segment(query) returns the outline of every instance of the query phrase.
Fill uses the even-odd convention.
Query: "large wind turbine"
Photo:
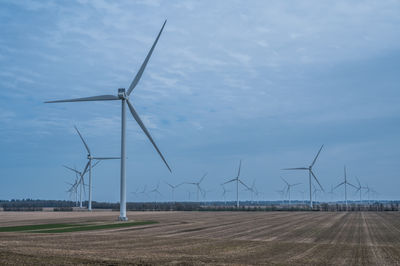
[[[322,149],[324,145],[322,145],[318,152],[316,156],[309,167],[290,168],[282,169],[285,170],[307,170],[309,173],[309,184],[310,202],[310,208],[314,207],[313,206],[312,195],[311,183],[312,185],[312,180],[311,176],[313,176],[315,180],[323,191],[324,191],[323,187],[322,186],[319,182],[317,178],[313,172],[312,169]]]
[[[347,195],[347,185],[349,185],[357,189],[357,187],[347,181],[346,165],[345,167],[344,165],[344,181],[339,184],[338,185],[334,187],[334,190],[339,187],[343,185],[344,185],[345,191],[345,198],[346,210],[348,206]]]
[[[196,186],[197,190],[197,201],[199,201],[199,191],[204,197],[204,192],[201,188],[200,185],[201,183],[207,175],[207,174],[206,172],[198,182],[187,182],[184,184],[192,185]]]
[[[237,203],[237,208],[239,208],[239,183],[243,185],[246,188],[250,190],[251,190],[250,187],[249,187],[241,180],[240,179],[241,163],[241,159],[240,161],[238,171],[238,173],[236,177],[228,181],[223,183],[222,185],[224,185],[231,182],[235,182],[236,181]]]
[[[296,186],[301,184],[302,183],[289,184],[282,176],[281,178],[284,182],[286,185],[286,194],[288,194],[289,204],[290,206],[291,204],[291,198],[290,194],[291,196],[290,192],[292,187]]]
[[[91,155],[91,152],[88,145],[84,139],[80,132],[76,126],[74,126],[75,129],[83,143],[87,152],[87,157],[88,161],[83,172],[84,176],[87,171],[89,168],[89,182],[88,186],[89,190],[88,210],[91,211],[92,209],[92,168],[93,168],[92,164],[92,160],[98,160],[97,164],[100,160],[106,160],[121,159],[118,157],[95,157]]]
[[[47,101],[46,103],[74,102],[91,101],[107,101],[120,100],[122,105],[121,114],[121,170],[120,203],[120,213],[119,220],[125,221],[128,220],[126,213],[126,105],[127,105],[133,117],[146,135],[162,159],[169,170],[171,172],[170,168],[164,157],[153,140],[150,134],[143,123],[131,102],[129,99],[130,95],[139,82],[162,32],[167,21],[165,21],[143,63],[129,87],[127,93],[124,88],[120,88],[117,95],[103,95],[73,99],[52,101]]]

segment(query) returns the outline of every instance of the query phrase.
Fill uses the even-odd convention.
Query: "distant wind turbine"
[[[147,193],[151,194],[149,193],[154,193],[155,195],[155,203],[157,200],[157,195],[162,196],[162,195],[159,190],[159,182],[158,182],[156,187],[152,190],[151,190]]]
[[[356,192],[356,193],[360,192],[359,193],[360,204],[362,204],[362,189],[364,189],[364,186],[363,188],[358,178],[356,178],[358,185]]]
[[[226,189],[224,185],[221,185],[223,190],[223,191],[222,195],[224,200],[224,204],[226,205],[226,193],[229,192],[230,192],[230,191]]]
[[[344,181],[339,184],[338,185],[334,187],[334,190],[339,187],[343,185],[344,185],[345,191],[345,201],[346,209],[348,208],[347,193],[347,185],[349,185],[357,189],[357,187],[347,181],[346,165],[345,167],[344,165]]]
[[[47,103],[74,102],[93,101],[111,101],[120,100],[122,105],[121,114],[121,164],[120,209],[120,213],[119,220],[124,221],[128,220],[126,213],[126,124],[126,105],[127,105],[132,115],[152,144],[158,153],[168,169],[171,173],[171,170],[163,155],[155,143],[149,132],[140,118],[134,107],[129,99],[130,95],[139,82],[156,45],[167,21],[165,21],[143,63],[129,87],[128,91],[126,93],[125,88],[120,88],[117,95],[103,95],[73,99],[50,101],[44,102]]]
[[[84,146],[87,152],[87,157],[88,161],[83,172],[84,176],[87,171],[89,168],[89,181],[88,188],[89,192],[88,209],[90,212],[92,209],[92,168],[93,168],[92,164],[92,160],[96,160],[98,161],[103,160],[107,160],[120,159],[120,157],[96,157],[92,156],[91,152],[88,145],[84,139],[80,132],[76,126],[74,126],[75,129],[83,143]]]
[[[236,193],[237,203],[236,205],[238,209],[239,207],[239,183],[243,185],[245,188],[250,189],[240,178],[241,166],[241,159],[240,161],[238,171],[238,173],[236,177],[222,184],[223,185],[224,185],[231,182],[236,182]]]
[[[309,173],[309,184],[310,202],[310,208],[312,208],[313,207],[312,192],[311,188],[312,184],[312,180],[311,176],[313,176],[313,177],[320,187],[323,192],[324,190],[322,186],[313,172],[312,169],[322,149],[324,145],[322,145],[318,152],[316,156],[309,167],[288,168],[282,170],[307,170]]]
[[[200,185],[204,179],[207,175],[207,174],[206,172],[198,182],[187,182],[184,184],[192,185],[196,186],[197,190],[197,201],[199,201],[199,191],[204,197],[204,191],[202,189]]]
[[[172,196],[172,201],[174,201],[174,193],[175,189],[183,184],[184,183],[180,183],[176,185],[173,185],[167,182],[164,182],[171,188]]]
[[[295,186],[299,185],[302,183],[289,184],[282,176],[281,179],[285,182],[286,186],[286,193],[288,196],[289,201],[289,205],[291,205],[291,196],[290,191],[291,193],[291,188]]]
[[[85,173],[79,171],[74,168],[73,168],[63,165],[63,167],[64,167],[74,172],[75,172],[76,175],[79,175],[78,181],[74,183],[74,189],[78,189],[77,188],[78,185],[80,190],[79,197],[80,206],[78,207],[83,208],[82,199],[82,189],[85,193],[85,190],[84,185],[85,187],[84,179],[84,175]]]

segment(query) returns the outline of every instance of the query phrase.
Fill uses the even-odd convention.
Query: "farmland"
[[[138,223],[123,227],[112,226],[115,222],[118,212],[71,212],[67,213],[45,212],[0,212],[0,227],[28,228],[45,228],[44,224],[57,228],[67,225],[71,228],[89,225],[98,230],[79,230],[71,232],[67,230],[40,234],[21,230],[16,232],[0,232],[0,261],[5,264],[143,264],[227,264],[330,265],[393,265],[400,264],[400,213],[394,212],[172,212],[128,212],[129,222],[154,221]]]

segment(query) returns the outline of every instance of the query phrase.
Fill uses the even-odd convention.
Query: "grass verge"
[[[117,223],[110,224],[92,225],[87,225],[70,227],[60,228],[50,229],[35,231],[37,233],[65,233],[70,232],[89,231],[96,230],[111,229],[128,227],[146,225],[159,223],[156,221],[137,221],[139,222]]]
[[[0,227],[0,232],[11,232],[30,231],[47,229],[53,229],[69,227],[84,226],[83,224],[40,224],[38,225],[32,225],[14,226]]]

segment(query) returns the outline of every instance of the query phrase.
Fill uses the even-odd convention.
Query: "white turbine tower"
[[[192,185],[196,186],[197,190],[197,201],[199,201],[199,191],[204,197],[204,192],[200,186],[201,183],[207,175],[207,174],[206,172],[198,182],[187,182],[184,184]]]
[[[117,95],[103,95],[65,100],[47,101],[46,103],[74,102],[93,101],[109,101],[120,100],[122,105],[121,114],[121,165],[120,198],[120,213],[119,220],[123,221],[127,221],[128,219],[126,215],[126,105],[127,105],[133,117],[146,135],[162,159],[169,170],[171,172],[170,168],[164,157],[153,140],[150,134],[143,123],[131,102],[129,99],[130,95],[139,82],[142,75],[150,58],[162,32],[167,21],[165,21],[143,63],[129,87],[127,93],[124,88],[120,88]]]
[[[223,185],[227,184],[228,183],[237,181],[236,182],[236,188],[237,204],[237,208],[239,208],[239,183],[243,185],[246,188],[250,190],[252,189],[246,185],[242,180],[240,180],[241,163],[241,159],[240,161],[238,171],[238,173],[236,177],[222,184]]]
[[[347,185],[349,185],[357,189],[357,187],[347,181],[346,165],[345,167],[344,165],[344,181],[339,184],[338,185],[334,187],[334,190],[339,187],[343,185],[344,185],[345,191],[345,199],[346,211],[348,207],[347,194]]]
[[[299,185],[302,183],[289,184],[282,176],[281,178],[284,182],[286,185],[286,193],[288,196],[289,201],[289,205],[291,205],[291,196],[290,191],[291,193],[291,188],[295,186]]]
[[[290,168],[282,169],[285,170],[307,170],[309,173],[309,184],[310,202],[310,208],[314,207],[313,206],[312,195],[312,187],[311,189],[312,184],[312,180],[311,176],[313,176],[315,180],[318,184],[320,187],[322,191],[324,191],[323,187],[322,187],[317,178],[313,172],[312,169],[322,149],[324,145],[322,145],[313,161],[309,167]]]
[[[88,209],[90,212],[92,209],[92,168],[93,168],[92,164],[92,160],[96,160],[99,161],[95,164],[102,160],[106,160],[121,159],[118,157],[96,157],[92,156],[89,147],[80,132],[76,126],[74,126],[76,131],[78,134],[84,145],[87,152],[87,157],[88,161],[83,172],[84,176],[87,171],[89,168],[89,181],[88,188],[89,192]]]

